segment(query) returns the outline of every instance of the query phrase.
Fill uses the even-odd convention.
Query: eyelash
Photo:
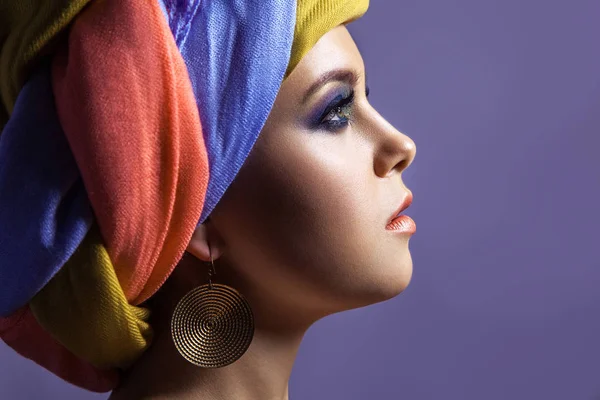
[[[352,121],[352,110],[354,99],[354,90],[351,90],[348,96],[344,97],[337,102],[326,109],[321,120],[321,124],[327,129],[336,130],[346,126]],[[333,120],[336,116],[340,118],[339,120]]]

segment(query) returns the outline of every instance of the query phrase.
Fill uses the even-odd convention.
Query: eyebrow
[[[359,74],[350,69],[335,69],[327,72],[321,75],[310,87],[306,92],[302,101],[304,103],[317,91],[323,86],[328,83],[335,81],[346,82],[351,86],[355,86],[359,79]]]

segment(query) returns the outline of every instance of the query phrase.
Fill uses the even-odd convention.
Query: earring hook
[[[211,261],[211,265],[209,268],[208,272],[209,288],[211,291],[213,288],[212,283],[212,279],[211,279],[213,275],[216,275],[216,270],[214,265],[214,261],[212,256],[212,252],[209,241],[207,243],[209,248],[209,252]]]

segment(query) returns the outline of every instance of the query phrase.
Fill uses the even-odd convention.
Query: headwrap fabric
[[[127,301],[96,225],[94,225],[82,244],[59,272],[29,303],[33,315],[44,329],[52,334],[75,355],[99,368],[125,368],[131,365],[148,346],[152,337],[152,332],[147,322],[150,312],[147,308],[132,306]]]
[[[0,0],[0,93],[1,97],[0,114],[0,131],[6,123],[8,116],[12,112],[16,98],[24,84],[28,73],[34,68],[35,62],[42,55],[49,52],[49,46],[57,34],[62,31],[90,0]]]
[[[3,305],[13,303],[25,295],[25,290],[35,289],[36,284],[50,279],[69,258],[69,254],[79,246],[93,222],[93,214],[82,182],[55,112],[51,83],[50,63],[44,62],[23,88],[18,97],[13,114],[0,139],[0,204],[0,227],[0,269],[3,287],[0,296]],[[93,391],[104,392],[114,387],[118,381],[117,370],[101,370],[70,352],[39,324],[27,304],[5,318],[0,318],[0,338],[21,355],[32,360],[67,381]],[[11,268],[10,262],[16,262],[20,269]],[[21,172],[20,178],[13,171]],[[2,246],[11,242],[12,246]]]
[[[237,174],[255,142],[267,118],[285,74],[294,35],[296,1],[238,0],[205,1],[201,7],[193,6],[187,7],[198,11],[193,15],[188,12],[177,13],[186,17],[184,23],[171,22],[177,29],[174,33],[182,55],[186,63],[201,117],[209,157],[210,177],[206,200],[199,223],[204,222]],[[192,4],[200,2],[196,0],[187,3]]]
[[[27,303],[59,270],[70,257],[86,235],[93,221],[93,213],[78,169],[57,117],[50,79],[49,62],[44,62],[38,72],[26,84],[20,93],[12,116],[0,137],[0,280],[2,288],[0,292],[0,316],[8,315]]]
[[[50,371],[62,379],[73,384],[95,392],[106,392],[112,390],[117,384],[119,380],[118,370],[114,369],[106,370],[101,370],[95,367],[88,362],[76,356],[70,352],[50,335],[36,320],[27,305],[7,318],[0,318],[0,336],[5,343],[24,357],[33,360],[39,365]]]
[[[209,174],[206,145],[187,70],[158,3],[132,0],[102,0],[93,2],[77,18],[70,30],[68,44],[60,49],[53,61],[53,84],[58,116],[82,175],[95,216],[111,260],[127,299],[134,305],[142,303],[160,287],[182,256],[196,227],[204,201]]]
[[[302,58],[316,43],[323,35],[336,26],[349,23],[361,17],[367,11],[369,4],[369,0],[298,0],[298,11],[295,24],[294,39],[289,62],[286,72],[287,77],[297,65]]]
[[[101,234],[109,257],[102,257],[102,246],[95,241],[81,243],[76,263],[63,266],[68,270],[60,274],[25,306],[18,311],[28,323],[39,318],[44,329],[31,329],[31,323],[11,325],[15,320],[0,320],[1,336],[29,339],[7,341],[17,352],[34,360],[70,382],[88,389],[106,391],[106,386],[98,386],[97,381],[116,384],[114,368],[128,366],[146,348],[151,332],[146,322],[148,311],[127,305],[125,290],[132,292],[126,282],[110,278],[118,272],[111,261],[119,258],[110,252],[115,248],[141,254],[124,271],[136,271],[135,279],[151,279],[150,274],[161,269],[137,260],[160,263],[160,257],[152,257],[154,253],[170,255],[171,259],[163,263],[164,268],[173,268],[183,253],[199,218],[208,179],[207,157],[196,104],[185,66],[160,7],[154,2],[100,0],[92,3],[75,22],[69,33],[69,40],[54,58],[54,88],[59,117],[62,104],[68,117],[61,123],[80,169],[94,163],[88,170],[93,180],[84,183],[93,207],[95,197],[104,196],[110,203],[96,202],[111,234],[122,220],[121,227],[132,229],[120,238],[125,246],[114,246]],[[72,353],[87,364],[85,377],[68,371],[75,367]],[[50,342],[47,334],[60,345],[49,346],[42,354],[30,353],[33,344]],[[95,121],[96,126],[76,126],[78,116]],[[108,30],[104,35],[114,34],[110,41],[98,35],[103,27]],[[0,267],[3,283],[10,263]],[[101,208],[117,203],[111,215]],[[62,306],[57,308],[51,299],[59,299]],[[99,177],[107,181],[93,187]],[[79,51],[88,53],[82,61]],[[61,93],[67,96],[65,103],[61,102]],[[163,271],[163,281],[171,271]],[[69,73],[75,76],[66,83]],[[81,100],[72,105],[73,97]],[[85,65],[91,58],[97,62]],[[102,370],[108,363],[112,369]],[[7,245],[14,239],[7,236]],[[98,30],[85,29],[95,25]],[[87,69],[76,68],[83,63]],[[67,88],[60,92],[63,82]]]
[[[0,318],[0,336],[19,353],[34,360],[75,385],[105,392],[103,384],[116,384],[114,368],[128,367],[146,348],[153,333],[147,324],[148,310],[138,306],[162,285],[180,258],[198,221],[205,220],[241,167],[268,116],[283,77],[291,71],[291,67],[328,29],[364,14],[369,0],[304,0],[284,2],[273,0],[215,0],[210,2],[172,0],[141,2],[133,0],[96,0],[79,15],[70,30],[68,44],[64,44],[53,59],[52,77],[58,118],[83,180],[95,222],[81,217],[83,231],[71,241],[79,246],[60,270],[44,267],[29,272],[0,265],[0,278],[11,277],[25,295],[0,298],[0,310],[12,310],[30,300],[7,318]],[[44,354],[29,351],[37,343],[49,344]],[[15,240],[9,237],[5,243],[0,240],[0,257]],[[37,287],[26,282],[38,273]],[[40,190],[55,190],[39,181]],[[38,215],[47,215],[43,206],[37,206]],[[0,151],[4,145],[5,131],[0,138]],[[72,373],[74,367],[87,374]],[[304,29],[298,29],[298,22],[304,21]],[[0,178],[0,193],[6,185]],[[77,359],[88,365],[77,366]],[[32,128],[46,130],[46,125]]]

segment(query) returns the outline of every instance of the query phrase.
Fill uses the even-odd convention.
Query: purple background
[[[414,139],[418,150],[414,164],[403,175],[414,196],[411,214],[419,227],[410,244],[414,263],[413,282],[403,294],[387,302],[335,315],[318,322],[307,334],[292,374],[290,399],[356,399],[557,400],[600,399],[600,211],[600,151],[600,4],[597,0],[559,1],[527,0],[480,1],[406,0],[400,1],[372,1],[369,13],[350,27],[365,58],[372,102],[394,125]],[[23,359],[0,342],[0,399],[103,399],[108,396],[83,393]]]

